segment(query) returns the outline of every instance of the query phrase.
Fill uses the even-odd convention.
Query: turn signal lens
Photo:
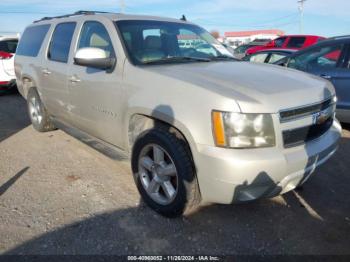
[[[225,134],[222,116],[222,113],[217,111],[213,111],[212,113],[213,127],[213,131],[216,145],[219,146],[225,146],[226,144],[225,138]]]

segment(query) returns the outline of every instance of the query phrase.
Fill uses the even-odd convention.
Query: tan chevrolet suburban
[[[19,92],[27,99],[30,116],[35,129],[41,132],[53,130],[57,127],[69,127],[113,148],[126,153],[131,159],[132,170],[137,187],[145,202],[157,212],[170,217],[178,216],[202,202],[209,202],[229,204],[250,201],[265,197],[272,197],[292,190],[306,181],[317,166],[325,162],[336,150],[342,129],[335,117],[335,91],[331,83],[315,76],[277,66],[248,63],[235,60],[227,50],[205,30],[187,21],[167,18],[81,11],[74,14],[42,19],[27,27],[20,41],[15,60],[15,70]]]

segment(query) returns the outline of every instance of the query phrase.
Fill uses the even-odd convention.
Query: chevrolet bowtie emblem
[[[321,111],[314,114],[313,115],[313,124],[315,124],[320,125],[324,123],[331,117],[332,113],[330,109],[326,109],[326,110]]]

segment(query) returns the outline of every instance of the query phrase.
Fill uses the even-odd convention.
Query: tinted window
[[[249,60],[251,62],[260,63],[264,63],[268,55],[268,53],[259,53],[261,54],[256,54],[251,56]]]
[[[9,53],[15,53],[16,51],[18,40],[12,39],[14,40],[8,40],[0,41],[0,51],[6,52]]]
[[[109,55],[109,57],[113,57],[114,53],[112,43],[109,35],[107,31],[104,26],[101,23],[92,21],[90,22],[86,22],[83,26],[81,33],[80,39],[79,40],[78,49],[83,48],[90,47],[99,48],[105,50]]]
[[[291,37],[287,45],[288,48],[302,48],[306,40],[306,38],[304,37]]]
[[[50,45],[48,53],[48,58],[53,61],[62,62],[66,63],[68,61],[69,53],[70,48],[74,31],[75,29],[76,23],[71,22],[69,23],[62,23],[57,25],[53,34]]]
[[[43,41],[50,27],[50,25],[41,25],[37,26],[33,26],[26,29],[23,34],[20,41],[19,45],[17,49],[17,55],[21,55],[26,56],[35,57],[37,56],[40,49]]]
[[[291,58],[289,64],[288,62],[288,67],[298,69],[304,71],[310,71],[314,70],[321,69],[335,68],[340,57],[343,46],[341,45],[337,45],[333,46],[328,46],[316,48],[313,49],[296,57]]]
[[[242,54],[246,52],[249,48],[255,47],[257,45],[242,45],[238,47],[233,51],[238,54]]]
[[[278,38],[274,40],[275,46],[276,47],[282,47],[287,38],[285,37],[282,37]]]

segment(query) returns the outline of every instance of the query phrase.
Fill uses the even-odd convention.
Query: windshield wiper
[[[208,58],[193,57],[189,56],[174,56],[172,57],[167,57],[160,59],[143,62],[145,64],[152,64],[165,63],[190,61],[203,62],[209,62],[212,60]]]

